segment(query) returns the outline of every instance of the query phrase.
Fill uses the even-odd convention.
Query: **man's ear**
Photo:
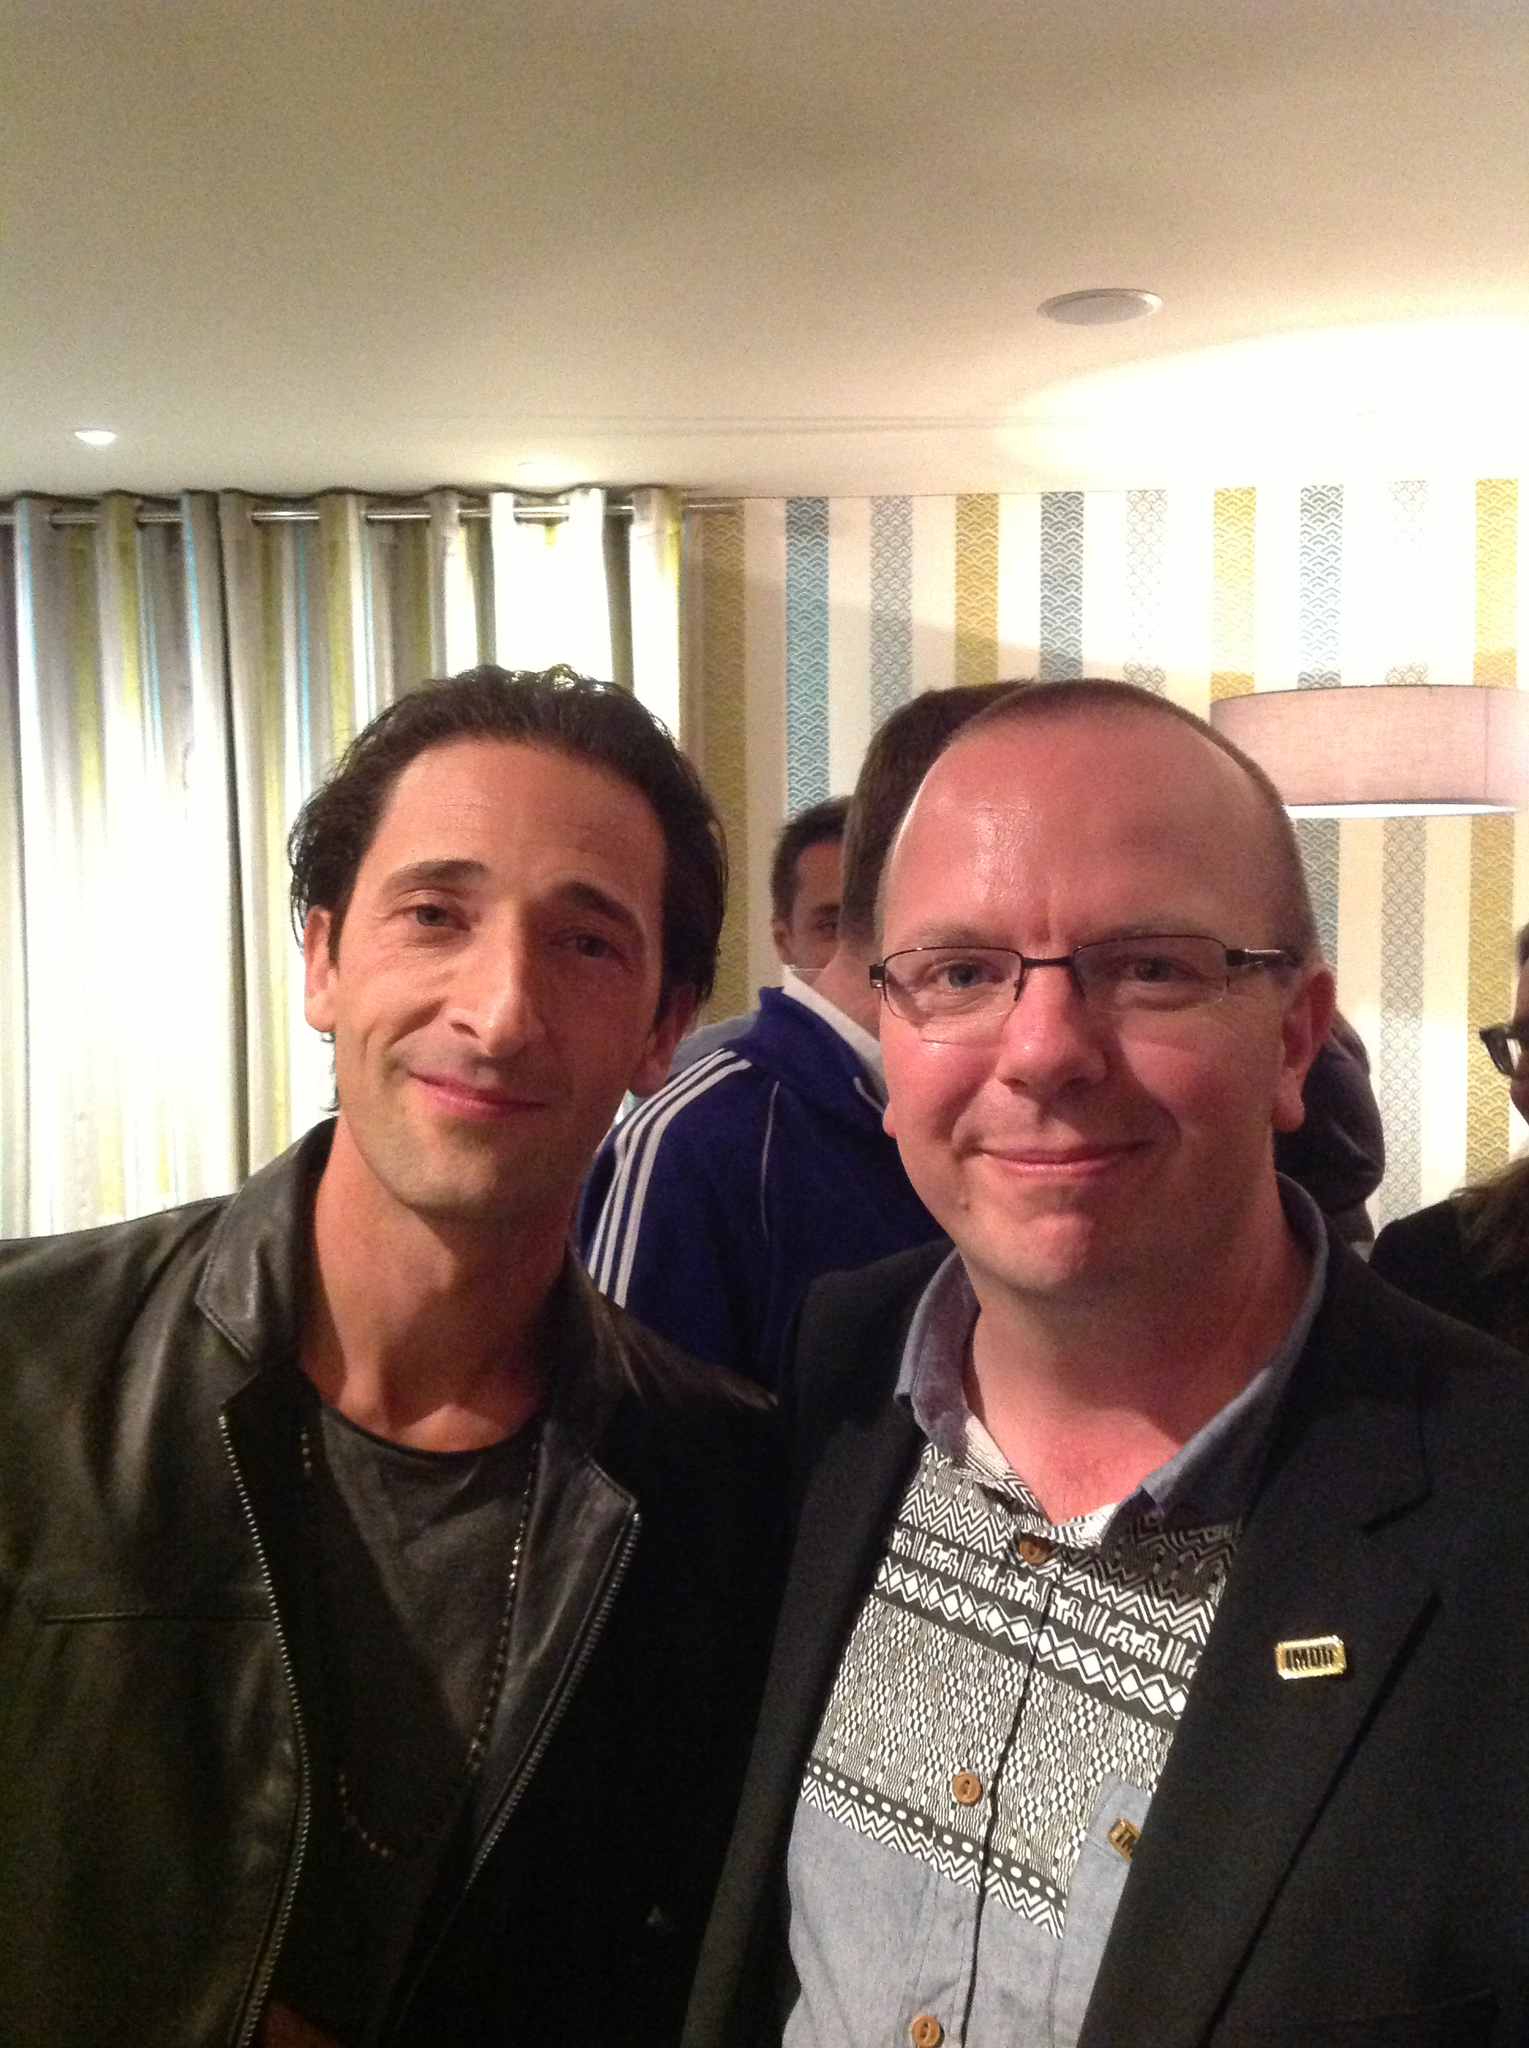
[[[1293,1131],[1304,1121],[1303,1089],[1305,1078],[1331,1026],[1336,1006],[1335,978],[1325,964],[1305,971],[1288,996],[1281,1022],[1283,1058],[1271,1115],[1274,1130]]]
[[[628,1084],[631,1093],[641,1097],[654,1093],[666,1081],[676,1047],[693,1022],[699,1005],[696,991],[688,986],[679,986],[672,991],[655,1019],[638,1064]]]
[[[778,957],[784,966],[794,966],[793,947],[789,922],[777,914],[771,914],[770,929],[773,944]]]
[[[309,910],[303,928],[304,976],[304,1014],[309,1026],[320,1032],[332,1032],[334,1028],[334,1001],[333,986],[337,968],[330,951],[331,916],[328,910],[315,907]]]

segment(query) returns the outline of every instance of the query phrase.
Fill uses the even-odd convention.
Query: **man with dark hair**
[[[850,798],[839,795],[809,806],[791,819],[780,834],[771,866],[772,937],[778,955],[785,966],[811,973],[826,965],[836,947],[841,886],[842,847],[850,804]]]
[[[712,974],[726,878],[720,828],[698,779],[662,730],[628,694],[571,677],[481,670],[411,693],[364,731],[294,827],[292,900],[304,947],[307,1021],[332,1038],[339,1113],[225,1201],[0,1251],[0,2038],[56,2048],[571,2043],[580,2048],[661,2048],[673,2042],[737,1787],[773,1600],[777,1496],[772,1422],[757,1391],[688,1362],[599,1298],[567,1248],[578,1184],[624,1090],[657,1081]]]
[[[1326,1233],[1311,1199],[1275,1173],[1272,1138],[1302,1119],[1302,1081],[1333,1011],[1292,828],[1268,779],[1202,723],[1144,690],[1087,682],[1035,685],[962,729],[922,783],[886,867],[877,965],[891,1129],[913,1182],[954,1241],[822,1281],[808,1297],[782,1381],[796,1429],[798,1536],[752,1763],[693,1998],[685,2048],[862,2048],[900,2041],[1063,2048],[1239,2048],[1278,2043],[1521,2044],[1529,2011],[1529,1882],[1510,1815],[1528,1792],[1529,1564],[1520,1508],[1529,1427],[1521,1359],[1404,1300]]]
[[[790,989],[795,979],[812,979],[833,955],[837,941],[841,887],[842,851],[850,798],[832,797],[810,806],[790,819],[779,835],[771,865],[771,935],[784,972],[784,986]],[[671,1066],[671,1076],[750,1031],[760,1016],[757,1009],[718,1020],[692,1031],[681,1041]]]
[[[947,737],[1012,686],[991,684],[927,693],[892,713],[872,738],[849,811],[837,945],[811,985],[793,978],[780,990],[763,989],[757,1021],[744,1035],[685,1069],[620,1124],[601,1150],[580,1207],[580,1241],[597,1287],[690,1353],[772,1385],[786,1327],[809,1282],[825,1271],[857,1265],[939,1235],[880,1123],[884,1096],[876,1034],[879,1008],[866,974],[874,952],[874,906],[881,865],[898,815]]]

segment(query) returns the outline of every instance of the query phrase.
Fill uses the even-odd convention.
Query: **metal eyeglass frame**
[[[1077,965],[1079,957],[1125,944],[1191,939],[1219,947],[1224,959],[1224,978],[1218,986],[1180,1006],[1185,1009],[1202,1008],[1224,999],[1234,973],[1262,969],[1294,968],[1300,964],[1296,954],[1285,948],[1254,949],[1228,946],[1204,933],[1153,933],[1084,943],[1062,956],[1027,956],[1016,949],[996,945],[948,946],[925,946],[900,949],[869,965],[869,980],[895,1015],[921,1032],[938,1019],[913,1016],[900,1009],[890,990],[896,980],[887,973],[892,962],[919,954],[969,951],[986,955],[1003,955],[1017,963],[1010,1006],[1017,1003],[1031,970],[1040,966],[1067,969],[1076,993],[1086,1003],[1090,1003],[1089,991]],[[1003,1013],[995,1006],[991,1013],[1001,1031]]]
[[[1525,1056],[1529,1054],[1529,1026],[1519,1026],[1511,1022],[1482,1027],[1477,1034],[1489,1055],[1496,1070],[1509,1080],[1518,1078],[1521,1070],[1529,1071]],[[1516,1064],[1511,1051],[1516,1046],[1520,1060]]]

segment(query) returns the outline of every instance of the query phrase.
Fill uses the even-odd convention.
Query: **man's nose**
[[[533,947],[524,934],[484,933],[459,961],[452,993],[451,1018],[456,1030],[476,1040],[477,1048],[487,1057],[504,1058],[545,1035],[546,1027]]]
[[[995,1073],[999,1079],[1040,1094],[1049,1094],[1072,1082],[1102,1079],[1108,1064],[1101,1021],[1079,991],[1069,962],[1028,967],[1022,987],[1004,1019],[995,1054]]]

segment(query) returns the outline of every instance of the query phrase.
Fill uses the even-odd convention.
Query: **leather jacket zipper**
[[[293,1712],[300,1777],[297,1838],[274,1928],[257,1963],[246,2010],[234,2036],[234,2048],[248,2048],[258,2026],[294,1902],[310,1830],[310,1762],[292,1660],[261,1535],[231,1438],[226,1416],[220,1413],[218,1426],[270,1605],[285,1679]]]
[[[502,1834],[553,1737],[602,1634],[607,1619],[623,1581],[641,1530],[641,1515],[635,1508],[575,1655],[563,1675],[554,1705],[537,1737],[523,1759],[475,1853],[453,1911],[453,1917]],[[443,1926],[427,1956],[419,1963],[407,1992],[393,2008],[385,2038],[395,2037],[398,2020],[407,2013],[417,1989],[427,1974],[447,1931]]]
[[[598,1642],[626,1572],[641,1529],[641,1514],[634,1509],[620,1548],[571,1665],[566,1669],[554,1707],[508,1788],[472,1862],[463,1889],[465,1894],[494,1848],[546,1750]]]

